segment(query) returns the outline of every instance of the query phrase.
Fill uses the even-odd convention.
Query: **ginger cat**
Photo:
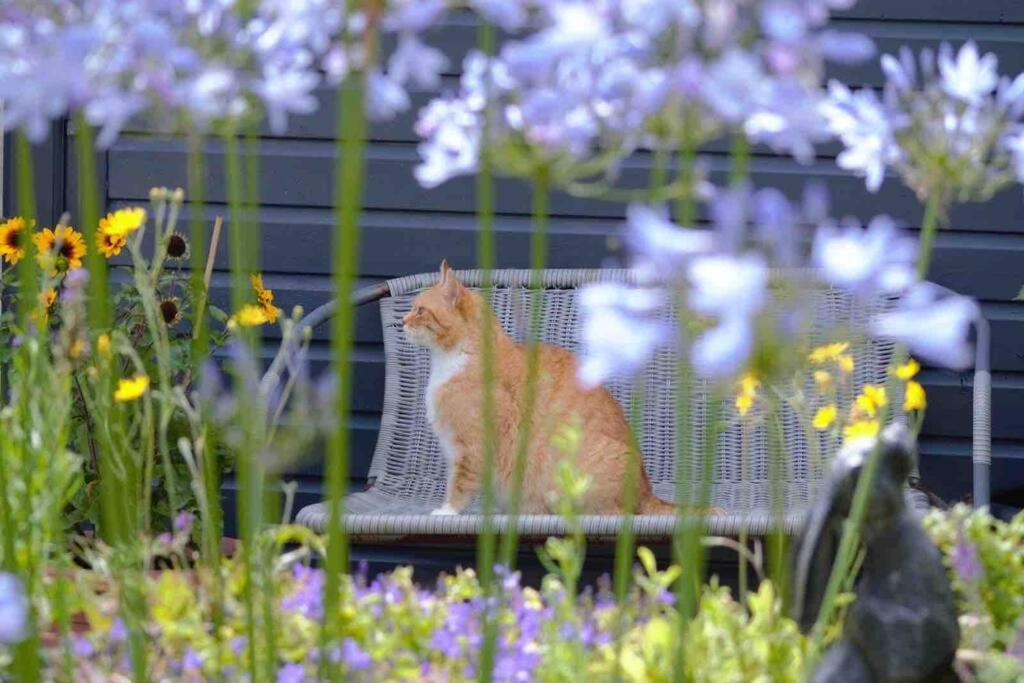
[[[431,372],[426,394],[427,413],[450,469],[445,502],[431,514],[456,514],[463,511],[482,484],[484,435],[482,421],[483,371],[480,351],[483,315],[490,319],[494,332],[494,385],[496,448],[494,465],[497,498],[507,501],[511,489],[526,388],[527,352],[506,334],[480,295],[464,287],[443,261],[440,282],[417,297],[410,312],[403,319],[405,333],[412,342],[431,349]],[[622,514],[622,497],[628,459],[636,456],[630,446],[631,432],[620,406],[605,388],[584,389],[577,380],[577,360],[568,350],[541,344],[532,424],[526,458],[521,511],[526,514],[553,513],[553,497],[558,495],[555,479],[560,452],[552,445],[552,434],[569,423],[581,428],[577,464],[592,480],[582,505],[586,514]],[[641,462],[636,470],[636,511],[640,514],[674,514],[675,507],[655,496]]]

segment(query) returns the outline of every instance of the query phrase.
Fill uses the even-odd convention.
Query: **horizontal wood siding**
[[[983,204],[957,207],[952,216],[953,230],[939,235],[934,265],[934,280],[980,299],[993,326],[994,458],[993,486],[998,493],[1024,486],[1024,307],[1013,300],[1024,280],[1024,199],[1018,186]],[[456,267],[472,266],[475,258],[474,197],[472,179],[458,179],[431,191],[420,188],[411,175],[417,157],[411,125],[429,93],[414,93],[414,110],[390,123],[374,126],[367,152],[367,176],[360,272],[365,282],[432,269],[445,257]],[[335,117],[334,92],[320,91],[320,112],[293,120],[286,137],[265,136],[261,148],[262,251],[266,281],[286,309],[299,304],[309,309],[328,300]],[[866,0],[837,20],[838,28],[863,31],[875,38],[881,50],[891,52],[905,44],[916,50],[946,40],[956,46],[970,38],[999,56],[1002,73],[1024,72],[1024,4],[1016,0]],[[958,497],[970,491],[971,375],[929,369],[923,376],[931,401],[922,441],[922,467],[926,484],[948,497]],[[821,146],[819,159],[806,167],[757,149],[751,170],[757,186],[775,186],[795,198],[810,178],[825,182],[831,193],[834,214],[866,217],[889,213],[915,230],[923,210],[911,193],[890,177],[876,195],[835,166],[836,144]],[[135,127],[106,154],[106,199],[110,205],[144,201],[151,185],[185,186],[184,144]],[[560,193],[553,198],[549,263],[554,267],[593,267],[614,261],[614,239],[624,211],[620,204],[576,199]],[[378,427],[383,378],[379,317],[372,305],[358,312],[355,395],[352,414],[353,486],[360,485],[370,461]],[[521,182],[503,180],[497,188],[498,264],[502,267],[525,267],[528,261],[529,189]],[[432,33],[431,42],[443,48],[453,62],[445,87],[457,86],[457,67],[475,39],[470,19],[457,15]],[[207,225],[215,215],[226,215],[222,144],[213,139],[207,143]],[[876,60],[868,64],[834,68],[830,75],[852,84],[879,87],[883,79]],[[322,464],[314,459],[296,468],[301,504],[316,499]],[[641,187],[647,176],[649,158],[639,154],[624,165],[623,183]],[[227,302],[227,252],[223,241],[213,283],[215,301]],[[722,144],[704,150],[715,181],[722,181],[728,165]],[[327,362],[326,329],[315,331],[312,362],[319,371]]]

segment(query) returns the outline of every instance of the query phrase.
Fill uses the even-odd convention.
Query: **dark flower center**
[[[172,300],[165,300],[160,302],[160,312],[165,324],[171,325],[178,321],[179,309],[177,303]]]
[[[172,234],[168,240],[167,249],[167,255],[172,258],[183,258],[188,251],[188,244],[183,236],[176,234]]]

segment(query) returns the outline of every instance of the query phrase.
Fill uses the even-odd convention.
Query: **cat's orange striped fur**
[[[495,341],[494,383],[496,435],[495,471],[499,500],[505,501],[510,491],[525,399],[527,351],[505,334],[480,295],[464,287],[444,262],[439,283],[419,295],[403,321],[405,332],[413,342],[431,349],[431,375],[426,397],[427,413],[449,465],[449,478],[444,505],[433,514],[457,514],[463,510],[481,486],[483,467],[483,435],[482,416],[483,374],[480,349],[484,315],[491,321]],[[637,457],[630,447],[631,432],[621,408],[605,388],[585,389],[577,379],[577,360],[568,350],[544,344],[539,348],[539,368],[522,497],[523,513],[553,513],[558,459],[565,455],[551,443],[555,432],[567,425],[578,425],[580,434],[576,464],[592,480],[582,505],[587,514],[620,514],[623,509],[623,491],[629,459]],[[654,495],[641,462],[637,465],[635,500],[639,514],[674,514],[675,508]]]

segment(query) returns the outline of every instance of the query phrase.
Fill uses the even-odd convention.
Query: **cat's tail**
[[[637,510],[638,514],[645,515],[675,515],[677,512],[677,506],[659,498],[652,492],[648,490],[638,502]]]
[[[648,490],[638,503],[637,510],[638,514],[645,515],[676,515],[679,510],[678,506],[658,498],[652,491]],[[726,514],[725,511],[717,507],[708,507],[710,508],[692,509],[689,511],[694,514],[694,512],[708,516],[718,516]]]

